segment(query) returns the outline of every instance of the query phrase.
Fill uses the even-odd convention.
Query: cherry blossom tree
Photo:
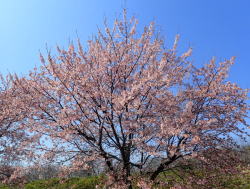
[[[137,20],[133,18],[129,21],[124,13],[124,19],[115,21],[114,26],[110,28],[105,25],[105,31],[99,30],[98,34],[84,49],[79,40],[76,48],[72,43],[67,51],[57,47],[58,53],[55,57],[48,53],[47,59],[41,55],[42,66],[30,72],[29,77],[25,78],[15,76],[14,82],[20,93],[18,102],[25,105],[28,116],[23,123],[30,131],[40,133],[42,137],[38,148],[48,160],[63,162],[71,161],[70,170],[88,168],[88,162],[95,160],[103,160],[113,178],[117,183],[121,181],[129,188],[131,188],[131,169],[136,170],[142,174],[148,175],[151,181],[155,181],[159,174],[175,166],[178,161],[194,158],[198,159],[203,165],[218,166],[224,170],[228,170],[229,158],[227,150],[236,146],[233,135],[243,138],[248,125],[245,120],[249,106],[246,104],[247,90],[242,89],[237,85],[228,81],[227,77],[230,66],[234,63],[234,58],[217,64],[214,59],[202,67],[198,68],[191,64],[188,59],[192,52],[192,48],[182,54],[177,52],[178,35],[171,48],[165,48],[164,42],[155,31],[153,23],[143,29],[145,30],[140,34],[136,30]],[[157,158],[157,165],[149,169],[145,169]]]
[[[10,76],[3,77],[1,74],[0,79],[0,139],[0,180],[4,181],[16,179],[19,175],[17,173],[20,169],[17,170],[18,163],[28,157],[32,153],[28,148],[31,144],[33,137],[28,134],[21,126],[21,121],[25,119],[26,113],[25,108],[20,106],[20,103],[17,102],[18,91],[13,87]]]

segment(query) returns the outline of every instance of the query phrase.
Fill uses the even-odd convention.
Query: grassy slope
[[[97,188],[95,186],[100,183],[100,181],[104,179],[104,177],[97,177],[91,176],[93,177],[78,178],[74,178],[64,179],[54,178],[46,180],[38,180],[28,183],[23,187],[21,188],[28,189],[93,189]],[[193,185],[192,188],[196,189],[205,188],[226,189],[250,189],[250,170],[245,170],[242,175],[236,176],[238,177],[222,176],[217,178],[219,182],[217,182],[216,186],[208,186],[202,187],[198,185]],[[161,180],[168,184],[163,187],[159,187],[164,189],[169,188],[175,184],[176,183],[181,183],[185,184],[188,179],[188,175],[187,178],[181,178],[176,174],[172,172],[168,172],[166,173],[161,175],[160,181]],[[20,186],[13,186],[11,187],[0,185],[0,189],[20,189]],[[204,177],[203,176],[203,173],[198,171],[196,174],[200,174],[200,178]]]

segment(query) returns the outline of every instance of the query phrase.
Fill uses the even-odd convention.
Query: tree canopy
[[[227,152],[237,145],[233,137],[233,133],[243,139],[245,134],[244,128],[248,126],[245,120],[249,108],[246,102],[247,98],[247,90],[242,89],[238,85],[227,80],[229,68],[234,62],[234,58],[217,64],[214,58],[207,64],[197,69],[188,59],[192,52],[192,48],[182,54],[177,51],[178,35],[171,48],[165,48],[164,42],[157,33],[153,23],[146,27],[142,33],[137,32],[137,20],[133,18],[128,20],[125,13],[123,20],[116,20],[113,27],[106,26],[104,31],[99,30],[98,35],[84,47],[79,40],[77,46],[70,44],[68,51],[57,47],[58,53],[54,56],[49,52],[47,58],[41,54],[41,66],[31,71],[28,77],[12,76],[13,85],[11,89],[18,91],[14,101],[4,97],[0,99],[6,101],[12,110],[18,110],[18,114],[8,113],[9,119],[16,118],[21,121],[20,127],[31,133],[36,139],[31,140],[34,150],[39,150],[44,157],[48,160],[62,163],[71,162],[71,166],[65,166],[65,171],[71,171],[88,167],[88,162],[95,160],[101,160],[116,183],[122,183],[127,187],[131,187],[131,171],[136,171],[142,175],[148,175],[152,183],[156,180],[159,174],[177,165],[177,162],[192,158],[197,160],[203,165],[230,171],[232,161],[237,163],[237,157]],[[5,91],[0,94],[5,96]]]

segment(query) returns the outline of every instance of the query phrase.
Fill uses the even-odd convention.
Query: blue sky
[[[232,56],[236,56],[236,63],[232,68],[230,74],[230,80],[239,83],[240,87],[250,88],[250,78],[249,74],[250,68],[250,13],[249,9],[250,5],[250,0],[140,0],[34,0],[9,0],[0,2],[0,72],[5,74],[8,72],[21,74],[25,74],[36,65],[39,65],[39,51],[44,52],[46,45],[51,49],[55,49],[56,45],[66,47],[70,40],[75,40],[78,35],[83,43],[97,33],[97,26],[101,27],[105,16],[111,24],[113,19],[121,13],[122,8],[126,7],[129,15],[133,15],[137,17],[139,21],[141,31],[143,26],[153,20],[161,31],[167,42],[167,46],[171,46],[174,38],[177,33],[181,35],[179,49],[184,50],[189,47],[193,47],[193,55],[191,59],[197,66],[207,62],[212,56],[216,56],[218,60],[223,60]]]

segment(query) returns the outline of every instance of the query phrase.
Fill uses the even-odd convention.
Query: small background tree
[[[11,76],[4,77],[0,74],[0,137],[0,180],[4,182],[17,180],[20,175],[20,167],[22,167],[22,161],[29,159],[33,153],[30,149],[32,145],[33,139],[34,136],[30,135],[22,126],[22,121],[24,121],[27,116],[27,113],[24,107],[17,102],[19,93],[17,89],[13,85],[11,81]]]

